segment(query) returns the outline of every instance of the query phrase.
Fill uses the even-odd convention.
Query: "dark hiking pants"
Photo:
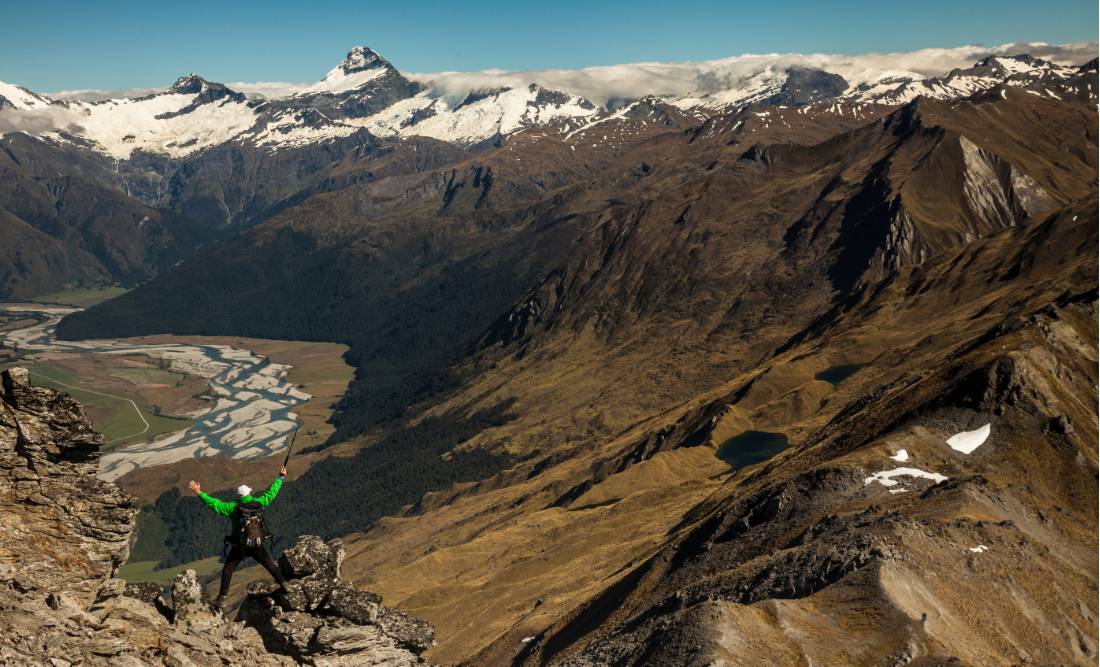
[[[272,557],[262,545],[255,548],[244,547],[239,544],[233,544],[228,554],[222,571],[219,597],[225,597],[228,593],[231,580],[236,568],[244,558],[250,557],[265,568],[279,584],[284,585],[286,581]]]

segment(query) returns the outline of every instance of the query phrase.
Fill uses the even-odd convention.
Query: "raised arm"
[[[285,465],[280,469],[280,473],[278,477],[265,492],[255,499],[263,506],[266,507],[275,499],[282,485],[286,475],[286,468]]]
[[[188,485],[191,490],[196,493],[201,501],[208,507],[218,514],[225,516],[230,516],[235,508],[235,503],[221,500],[202,492],[200,484],[192,479]]]

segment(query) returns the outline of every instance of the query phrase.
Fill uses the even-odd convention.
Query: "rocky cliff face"
[[[253,586],[236,620],[210,610],[193,570],[180,574],[173,585],[170,604],[155,585],[130,585],[115,576],[119,565],[126,560],[137,511],[132,499],[114,485],[94,477],[103,437],[91,429],[79,404],[61,393],[30,386],[26,369],[3,370],[0,388],[0,664],[99,665],[387,665],[396,666],[422,664],[420,654],[434,643],[434,630],[426,622],[384,607],[376,594],[359,591],[342,580],[340,570],[344,552],[342,543],[304,536],[279,562],[290,581],[285,594],[272,587]]]

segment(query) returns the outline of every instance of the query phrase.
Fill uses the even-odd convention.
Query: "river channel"
[[[248,458],[266,456],[285,449],[288,439],[298,424],[293,408],[312,398],[285,379],[290,366],[273,362],[248,350],[213,344],[150,344],[110,340],[62,341],[54,337],[57,323],[66,315],[79,309],[41,304],[0,304],[0,313],[38,318],[34,325],[0,334],[0,341],[22,353],[67,353],[125,355],[139,354],[164,360],[170,370],[203,378],[209,385],[208,397],[211,406],[186,430],[162,435],[151,441],[123,446],[103,452],[100,460],[99,477],[113,481],[133,469],[205,456]]]

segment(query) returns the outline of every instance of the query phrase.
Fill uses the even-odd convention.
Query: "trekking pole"
[[[293,448],[297,433],[301,426],[300,422],[294,430],[292,434],[286,455],[284,460],[283,467],[286,467],[289,461]]]

